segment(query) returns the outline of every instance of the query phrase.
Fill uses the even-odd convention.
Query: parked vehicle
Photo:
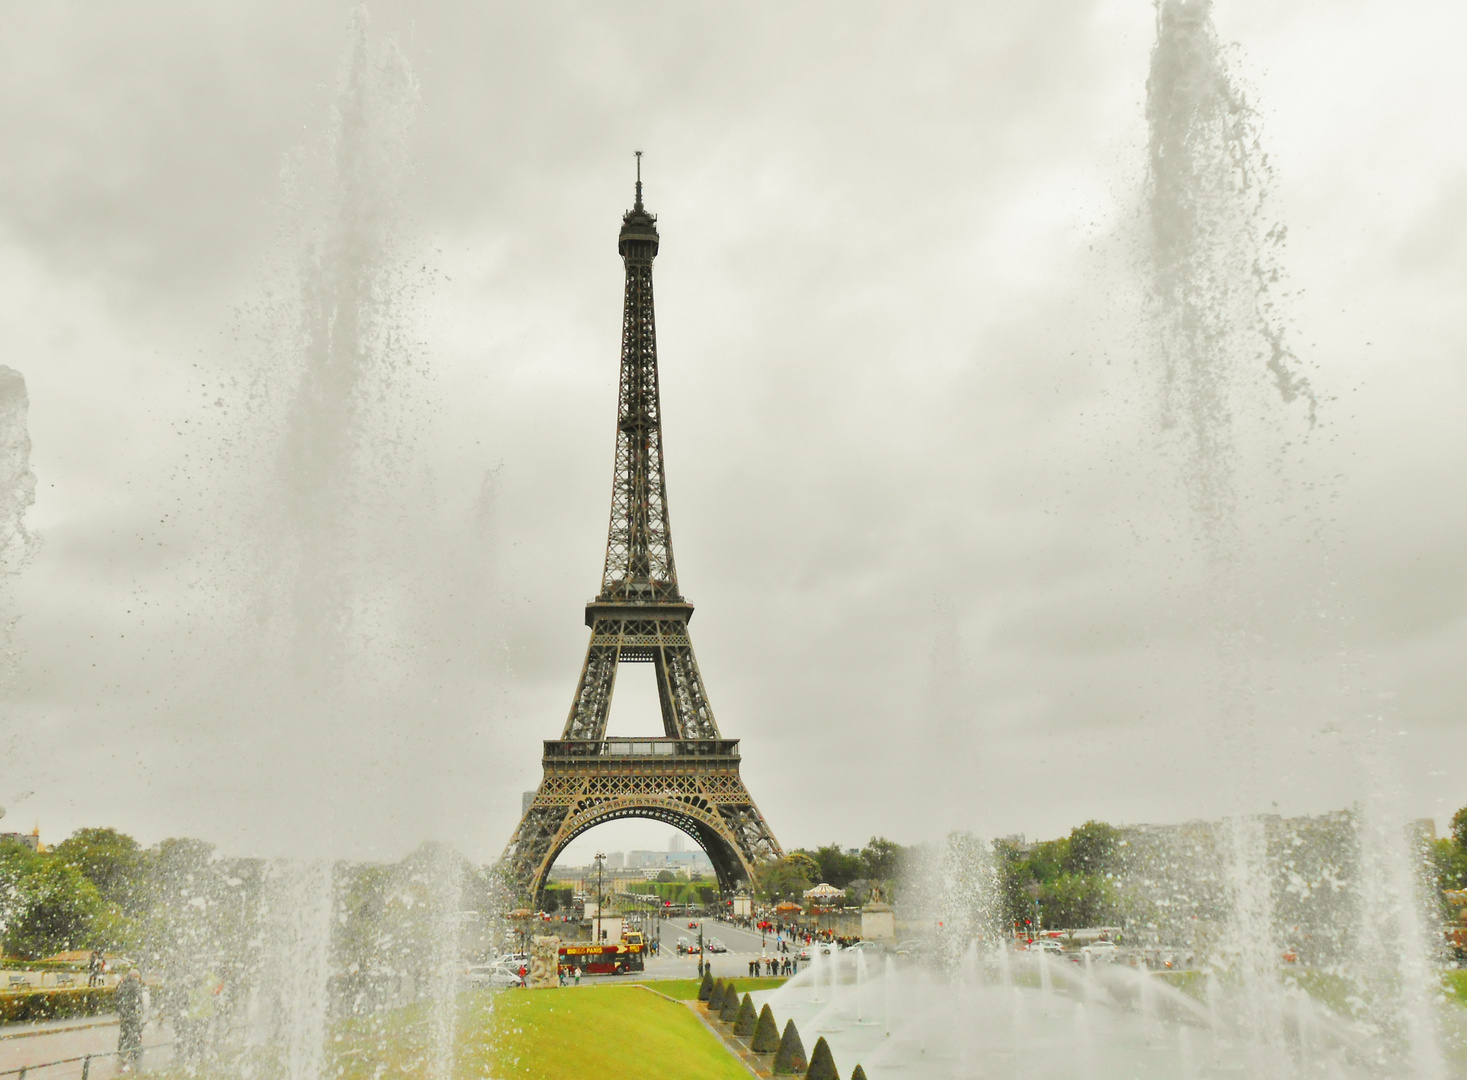
[[[466,981],[475,986],[485,986],[496,989],[520,988],[524,986],[524,981],[515,969],[505,964],[498,963],[486,965],[473,965],[466,969]]]
[[[710,953],[725,953],[728,951],[726,946],[717,938],[711,938],[707,944],[707,948]]]
[[[1118,956],[1120,949],[1111,941],[1098,941],[1082,947],[1080,951],[1082,958],[1087,957],[1093,962],[1101,961],[1111,962]]]

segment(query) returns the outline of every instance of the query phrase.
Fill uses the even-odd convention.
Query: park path
[[[118,1024],[115,1018],[101,1021],[65,1022],[46,1024],[0,1026],[0,1076],[27,1067],[27,1080],[80,1080],[84,1066],[82,1061],[46,1066],[50,1062],[83,1057],[88,1054],[105,1055],[117,1050]],[[93,1059],[88,1070],[88,1080],[108,1080],[119,1075],[118,1060],[110,1056]],[[143,1046],[170,1041],[171,1034],[156,1023],[149,1023],[144,1031]],[[143,1071],[167,1061],[171,1052],[165,1049],[144,1052]]]

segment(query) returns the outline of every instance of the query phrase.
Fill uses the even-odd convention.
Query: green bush
[[[699,987],[697,996],[699,1001],[708,1002],[715,984],[710,971],[705,971]]]
[[[726,986],[718,1019],[726,1023],[733,1023],[737,1018],[740,1007],[739,996],[734,984],[730,982]]]
[[[716,1013],[720,1012],[722,1006],[725,984],[722,979],[716,979],[712,985],[708,1001],[708,1008],[710,1012]]]
[[[757,1017],[750,994],[746,993],[735,1017],[733,1033],[737,1036],[743,1038],[748,1038],[752,1036],[756,1023]]]
[[[786,1024],[773,1065],[773,1072],[777,1075],[803,1073],[807,1067],[802,1041],[792,1019]]]
[[[840,1080],[832,1055],[825,1039],[821,1036],[815,1045],[806,1074],[806,1080]]]
[[[867,1080],[867,1078],[863,1068],[859,1063],[854,1068],[851,1075],[850,1080]]]
[[[77,987],[77,988],[37,990],[26,992],[0,994],[0,1023],[17,1023],[95,1015],[113,1010],[115,992],[111,987]]]
[[[750,1048],[754,1053],[773,1053],[778,1050],[780,1044],[779,1029],[770,1005],[766,1003],[763,1007],[755,1026]]]

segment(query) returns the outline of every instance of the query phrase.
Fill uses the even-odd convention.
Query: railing
[[[92,1060],[106,1058],[135,1053],[140,1055],[147,1050],[154,1050],[173,1045],[172,1041],[137,1047],[136,1050],[118,1050],[94,1053],[37,1064],[30,1064],[7,1070],[0,1070],[0,1076],[17,1076],[19,1080],[24,1080],[31,1071],[67,1064],[82,1063],[82,1080],[89,1080],[90,1067]]]
[[[544,745],[544,757],[548,760],[580,760],[590,758],[633,758],[704,757],[739,758],[738,740],[732,739],[611,738],[603,740],[545,740]]]

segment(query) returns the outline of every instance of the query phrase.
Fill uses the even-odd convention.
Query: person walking
[[[88,963],[88,987],[96,987],[102,983],[105,964],[105,959],[100,949],[93,949],[90,955]]]
[[[121,1071],[126,1072],[140,1068],[142,1053],[142,1034],[144,1022],[144,989],[141,978],[136,968],[131,968],[116,987],[114,1000],[119,1019],[119,1033],[118,1052]]]

